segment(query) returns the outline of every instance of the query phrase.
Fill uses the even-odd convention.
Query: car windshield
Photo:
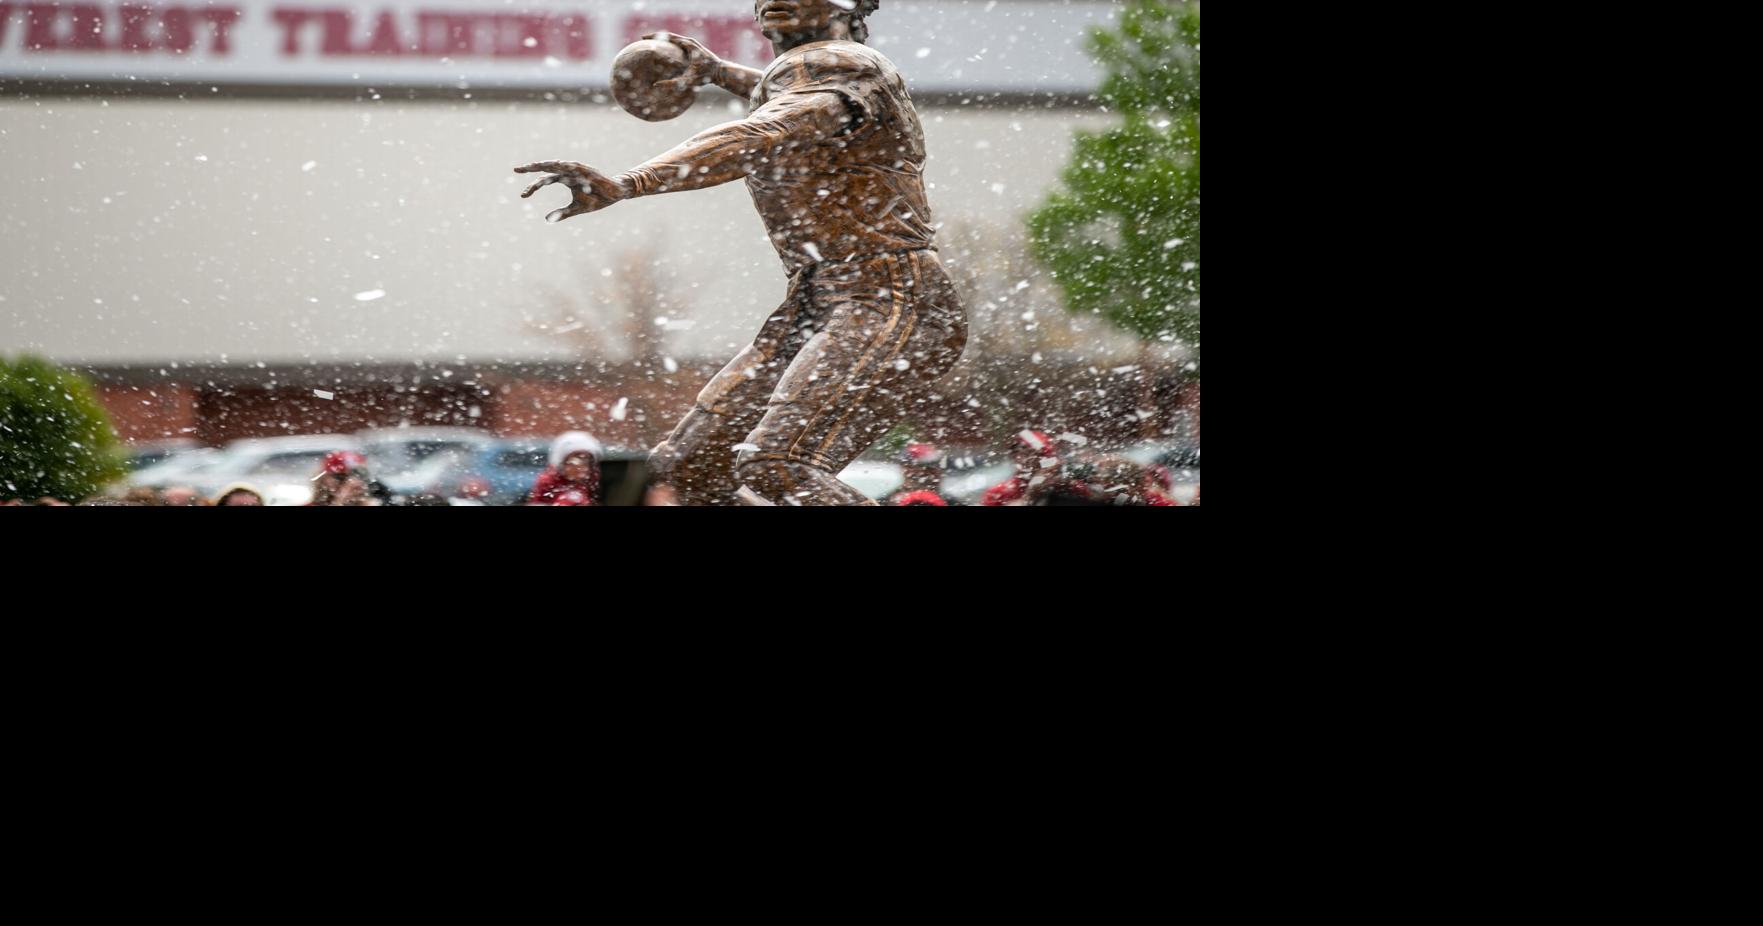
[[[453,455],[468,453],[471,445],[460,441],[435,440],[385,442],[369,445],[366,453],[370,466],[380,475],[394,477],[412,473],[438,455]]]

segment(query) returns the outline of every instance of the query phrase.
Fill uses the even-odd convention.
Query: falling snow
[[[1031,468],[1034,493],[1092,474],[1110,497],[1137,498],[1136,473],[1160,466],[1184,503],[1198,493],[1200,275],[1197,4],[1127,0],[885,2],[867,21],[870,47],[898,68],[924,129],[924,151],[890,153],[881,174],[920,171],[928,198],[867,194],[835,174],[795,176],[770,158],[704,190],[705,173],[684,165],[661,176],[685,188],[562,219],[577,190],[559,183],[519,196],[537,178],[508,168],[541,159],[579,160],[612,178],[712,126],[749,118],[748,95],[704,85],[688,113],[657,123],[632,118],[610,97],[608,63],[631,36],[661,29],[690,32],[724,60],[761,70],[777,54],[747,11],[696,0],[460,7],[470,29],[429,34],[414,0],[366,8],[288,9],[309,19],[281,26],[257,8],[219,28],[226,6],[192,17],[189,54],[160,46],[181,33],[153,19],[140,37],[154,47],[124,54],[120,19],[81,20],[77,4],[43,5],[64,47],[24,50],[25,14],[0,23],[0,255],[0,366],[33,355],[85,379],[86,387],[44,389],[34,418],[59,435],[55,459],[136,458],[95,492],[126,493],[138,475],[210,494],[235,481],[256,484],[269,504],[303,504],[330,454],[361,453],[387,499],[434,494],[453,504],[523,504],[565,437],[582,431],[608,454],[607,482],[666,438],[707,385],[752,345],[766,353],[728,378],[780,377],[827,321],[876,327],[862,370],[806,367],[794,381],[877,399],[905,395],[908,412],[869,435],[841,477],[883,502],[914,480],[914,459],[939,459],[939,492],[968,505]],[[821,223],[836,213],[874,226],[935,229],[936,255],[887,254],[885,285],[852,283],[847,271],[879,257]],[[52,469],[10,449],[23,420],[0,410],[0,502],[38,484]],[[756,217],[749,184],[794,183],[807,200],[780,241]],[[928,390],[906,385],[930,375],[932,354],[909,346],[928,329],[962,339],[961,361]],[[852,146],[875,100],[856,99],[838,136],[804,144]],[[104,441],[71,424],[88,401],[109,415]],[[1104,63],[1089,56],[1095,28],[1126,42]],[[843,17],[859,0],[828,0]]]

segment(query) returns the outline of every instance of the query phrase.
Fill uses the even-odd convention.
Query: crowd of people
[[[1036,507],[1079,506],[1183,507],[1176,497],[1173,472],[1159,464],[1139,464],[1122,457],[1087,452],[1080,446],[1060,442],[1042,431],[1024,430],[1015,435],[1011,453],[1012,472],[1006,479],[985,490],[979,504],[986,507],[1032,506]],[[952,506],[957,503],[940,492],[947,463],[943,453],[931,444],[908,443],[903,459],[904,485],[888,502],[897,506]],[[1199,506],[1198,491],[1187,506]]]
[[[1171,470],[1158,464],[1141,464],[1119,456],[1095,453],[1037,430],[1024,430],[1014,436],[1009,477],[985,490],[978,503],[984,507],[1067,506],[1180,507]],[[589,507],[603,504],[601,461],[606,451],[593,435],[577,431],[562,434],[551,443],[545,469],[536,479],[524,502],[526,506]],[[312,480],[312,496],[306,507],[411,507],[481,505],[483,501],[469,497],[450,498],[428,493],[396,495],[372,475],[365,458],[352,450],[329,453]],[[99,495],[77,503],[86,506],[195,507],[266,506],[265,492],[248,483],[238,481],[207,497],[190,487],[134,487],[115,495]],[[955,507],[962,503],[943,491],[951,460],[942,450],[928,443],[907,443],[900,457],[904,485],[884,502],[890,506]],[[654,482],[643,487],[642,504],[646,507],[670,507],[679,504],[671,487]],[[0,500],[0,506],[67,506],[72,503],[52,498]],[[1185,506],[1200,505],[1197,491]]]

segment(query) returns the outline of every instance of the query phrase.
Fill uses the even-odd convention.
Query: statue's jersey
[[[861,43],[831,40],[790,48],[770,65],[753,91],[753,110],[787,108],[793,97],[821,93],[838,94],[853,116],[846,129],[835,136],[780,149],[747,176],[748,188],[777,250],[791,274],[811,264],[934,248],[934,231],[922,178],[926,154],[922,127],[902,77],[886,57]]]

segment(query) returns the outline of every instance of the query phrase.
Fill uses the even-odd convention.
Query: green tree
[[[95,493],[105,484],[126,474],[119,442],[89,380],[36,357],[25,356],[13,362],[0,357],[0,498],[34,499],[45,495],[73,502]]]
[[[1069,311],[1100,314],[1145,342],[1181,340],[1197,348],[1200,340],[1200,3],[1165,0],[1128,0],[1117,28],[1093,30],[1088,49],[1107,73],[1098,97],[1123,123],[1109,132],[1077,134],[1073,159],[1062,175],[1063,185],[1029,219],[1032,250],[1062,288]]]

